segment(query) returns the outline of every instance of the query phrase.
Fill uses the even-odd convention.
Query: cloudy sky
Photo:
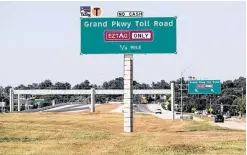
[[[103,16],[114,17],[117,15],[117,11],[128,10],[134,11],[139,10],[143,11],[146,17],[158,17],[177,16],[177,42],[178,54],[174,55],[169,54],[145,55],[134,55],[134,79],[140,82],[149,83],[163,79],[167,81],[179,78],[181,72],[191,64],[191,66],[184,74],[185,78],[191,75],[200,78],[226,80],[232,80],[241,76],[246,77],[246,52],[245,45],[246,41],[245,2],[0,2],[0,62],[1,66],[0,75],[0,85],[5,86],[10,85],[15,86],[21,84],[28,84],[49,79],[53,82],[69,82],[73,85],[81,82],[87,79],[92,83],[101,84],[105,81],[118,77],[123,76],[123,55],[80,55],[80,6],[100,6],[103,10]]]

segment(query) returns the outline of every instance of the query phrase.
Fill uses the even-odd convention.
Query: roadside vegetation
[[[246,149],[245,146],[246,144],[245,131],[239,131],[219,128],[210,126],[206,121],[202,121],[198,122],[194,121],[166,120],[159,119],[152,115],[134,114],[134,133],[123,133],[123,118],[122,114],[107,113],[107,111],[101,107],[96,113],[36,113],[0,114],[0,154],[7,155],[29,155],[33,154],[38,155],[65,155],[72,154],[119,155],[129,154],[146,155],[161,155],[172,154],[176,155],[203,154],[245,154]],[[109,112],[109,107],[107,108]]]
[[[239,77],[238,79],[232,80],[221,81],[221,94],[215,94],[209,95],[205,94],[195,95],[189,94],[186,88],[189,81],[182,78],[168,82],[169,81],[162,80],[155,82],[150,83],[152,84],[141,83],[137,81],[133,81],[133,85],[134,89],[170,89],[170,82],[175,82],[175,89],[176,93],[175,98],[175,102],[178,106],[175,110],[178,111],[182,108],[180,107],[181,103],[181,95],[180,88],[182,79],[183,87],[185,88],[183,92],[183,111],[190,113],[196,110],[200,111],[204,110],[208,112],[210,111],[215,114],[221,110],[220,104],[225,105],[223,111],[225,113],[229,113],[232,115],[242,115],[246,113],[246,100],[245,96],[246,92],[246,77]],[[67,82],[57,82],[53,83],[52,81],[48,79],[42,82],[38,83],[34,83],[26,85],[21,84],[18,86],[8,86],[4,87],[0,86],[0,101],[6,102],[6,109],[9,109],[9,89],[11,88],[24,90],[35,89],[64,89],[62,90],[71,89],[89,89],[93,88],[98,89],[123,89],[124,85],[124,77],[119,77],[111,80],[106,81],[101,85],[91,84],[89,80],[82,82],[73,86]],[[88,97],[88,95],[50,95],[42,96],[38,95],[33,97],[27,95],[26,98],[32,98],[31,103],[34,108],[42,107],[52,105],[52,100],[56,100],[56,104],[68,102],[84,102]],[[146,95],[142,97],[141,95],[134,95],[133,100],[137,103],[141,103],[143,98],[149,103],[154,102],[152,101],[163,103],[162,105],[168,104],[167,107],[170,111],[171,106],[170,101],[170,95],[166,95],[166,102],[163,97],[158,95],[154,98],[150,95]],[[96,102],[105,103],[108,101],[123,101],[123,95],[97,95]],[[36,99],[44,99],[44,103],[39,104],[41,105],[36,104]]]

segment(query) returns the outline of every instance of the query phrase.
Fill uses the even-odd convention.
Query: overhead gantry
[[[10,112],[13,112],[14,110],[14,95],[17,95],[18,111],[20,111],[20,96],[23,95],[91,95],[91,112],[94,112],[95,110],[95,95],[124,95],[124,90],[122,89],[96,89],[92,88],[90,91],[90,89],[86,90],[60,90],[41,89],[27,90],[20,90],[10,89],[10,97],[9,101],[10,105]],[[155,94],[160,95],[164,95],[171,94],[171,109],[173,112],[173,119],[174,117],[174,112],[175,94],[174,83],[171,83],[171,89],[135,89],[133,90],[133,94],[146,95]]]

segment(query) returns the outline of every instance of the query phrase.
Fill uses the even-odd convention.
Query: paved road
[[[89,109],[89,107],[90,105],[74,104],[70,104],[72,105],[67,105],[59,107],[54,108],[47,110],[43,111],[46,112],[77,112],[82,111],[88,109]]]
[[[215,123],[212,121],[209,122],[214,126],[216,126],[225,127],[231,129],[246,130],[246,122],[242,121],[230,120],[225,120],[224,123]]]
[[[133,107],[133,111],[135,112],[139,112],[152,113],[147,107],[147,105],[143,104],[137,104],[136,107]]]
[[[133,111],[139,113],[137,112],[146,113],[151,113],[151,112],[147,107],[147,105],[141,104],[136,104],[135,108],[133,105]],[[123,108],[123,104],[122,103],[119,107],[111,111],[114,112],[122,113]]]

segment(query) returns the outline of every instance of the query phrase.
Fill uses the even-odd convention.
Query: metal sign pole
[[[132,105],[133,99],[133,54],[124,54],[124,132],[133,132],[133,103]]]

